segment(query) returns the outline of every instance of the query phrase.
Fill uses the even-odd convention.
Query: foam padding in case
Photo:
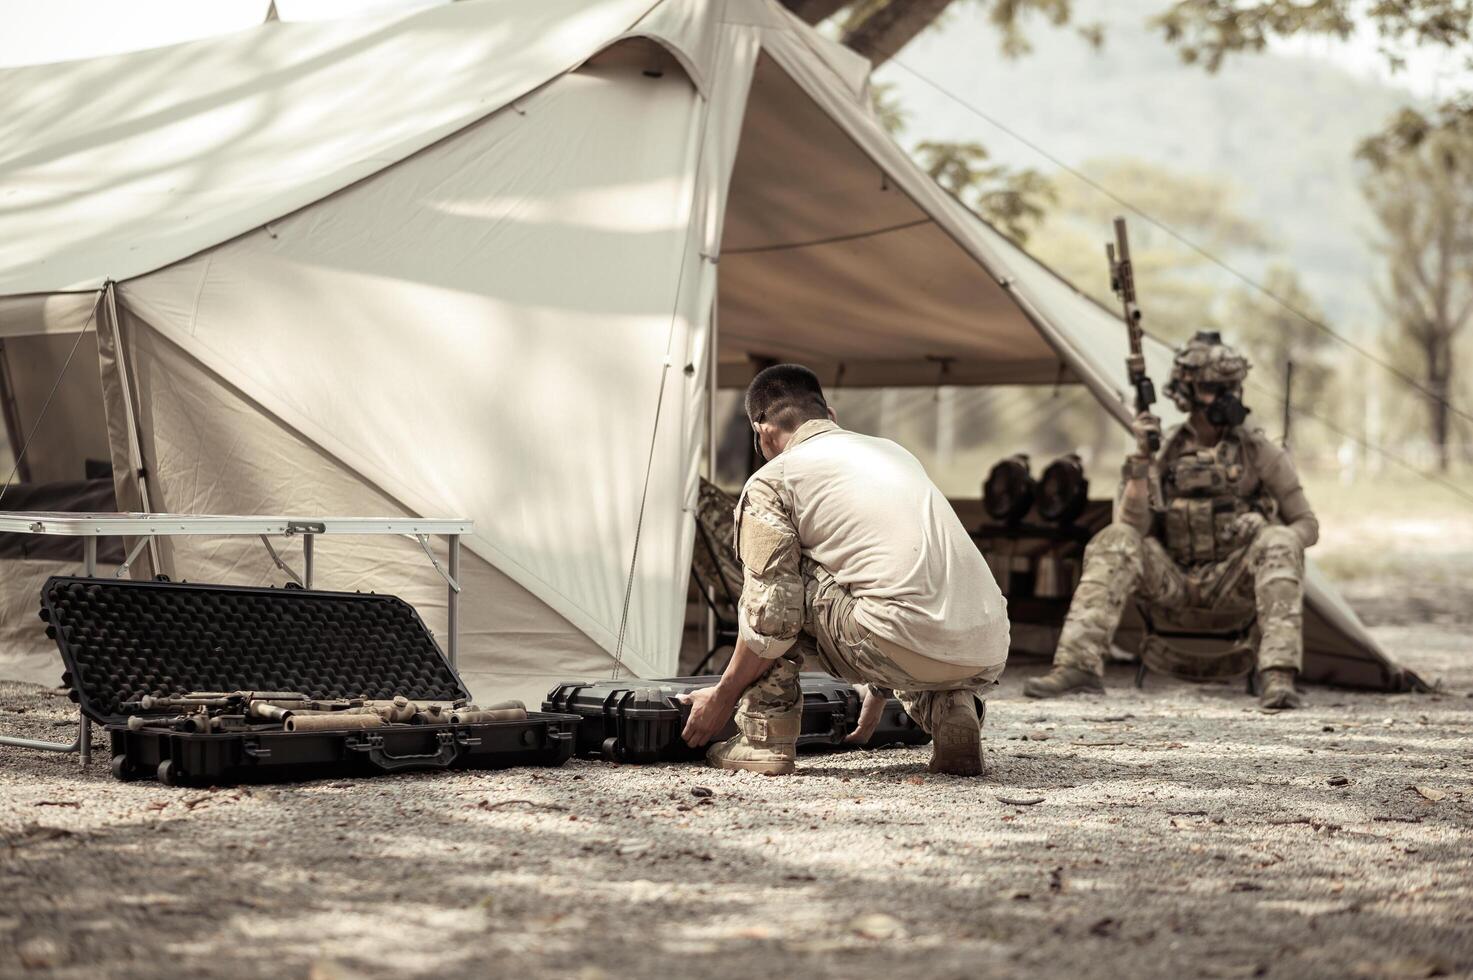
[[[41,616],[58,645],[76,697],[88,718],[115,725],[127,721],[121,704],[149,695],[177,695],[195,691],[271,690],[299,692],[320,698],[388,698],[402,694],[411,699],[452,700],[470,695],[412,606],[395,596],[353,593],[55,576],[43,586]]]

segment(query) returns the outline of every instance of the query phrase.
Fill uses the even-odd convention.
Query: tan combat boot
[[[953,696],[950,703],[941,714],[932,731],[933,741],[933,753],[928,766],[929,772],[965,776],[979,776],[985,772],[981,739],[981,725],[974,697],[969,693]]]
[[[706,757],[708,764],[716,768],[753,771],[769,775],[785,775],[795,772],[796,743],[801,723],[801,708],[796,707],[779,715],[753,716],[739,710],[734,721],[740,734],[724,742],[716,743],[709,748]]]
[[[1261,671],[1259,679],[1260,689],[1259,696],[1260,706],[1265,708],[1280,709],[1292,709],[1302,707],[1302,698],[1295,688],[1296,671],[1285,668],[1271,668]]]
[[[1097,693],[1103,693],[1104,687],[1102,679],[1093,673],[1074,667],[1061,665],[1053,667],[1050,672],[1042,677],[1032,678],[1025,682],[1023,692],[1026,696],[1034,698],[1048,698],[1055,697],[1078,690]]]

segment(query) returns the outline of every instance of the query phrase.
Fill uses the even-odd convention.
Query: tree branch
[[[815,25],[833,16],[849,4],[851,0],[781,0],[784,7],[791,11],[806,23]]]
[[[844,36],[843,43],[867,58],[877,67],[885,62],[939,18],[950,5],[951,0],[907,0],[886,4],[849,29]]]

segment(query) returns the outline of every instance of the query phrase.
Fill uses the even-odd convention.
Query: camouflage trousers
[[[856,600],[827,570],[805,557],[800,564],[805,593],[803,629],[793,647],[744,693],[737,708],[738,729],[752,737],[763,738],[771,731],[795,729],[801,701],[799,674],[807,659],[810,670],[815,666],[832,675],[854,682],[892,690],[913,719],[930,734],[959,697],[982,700],[980,692],[994,683],[1004,670],[1004,664],[987,667],[963,677],[941,681],[919,681],[886,655],[870,633],[854,616]]]
[[[1164,610],[1242,611],[1245,622],[1256,611],[1259,635],[1257,669],[1277,668],[1300,669],[1303,655],[1302,618],[1304,559],[1302,540],[1291,530],[1279,525],[1262,526],[1251,542],[1220,562],[1187,568],[1174,562],[1157,539],[1144,536],[1128,525],[1112,524],[1095,536],[1086,548],[1081,580],[1075,592],[1054,657],[1054,663],[1102,675],[1104,659],[1128,599],[1135,595]]]

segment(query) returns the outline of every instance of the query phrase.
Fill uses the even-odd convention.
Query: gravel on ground
[[[798,776],[772,778],[685,765],[638,767],[577,760],[560,769],[411,775],[286,785],[182,789],[112,780],[103,749],[87,772],[71,757],[0,747],[0,976],[308,978],[495,976],[594,978],[632,976],[978,977],[991,976],[1417,977],[1473,974],[1473,712],[1468,610],[1446,601],[1435,618],[1397,618],[1374,629],[1406,664],[1445,685],[1436,694],[1388,695],[1311,688],[1305,710],[1266,714],[1237,686],[1194,686],[1153,677],[1139,693],[1127,668],[1111,671],[1107,695],[1029,702],[1019,688],[1042,664],[1014,664],[990,703],[986,736],[991,774],[975,781],[927,774],[925,748],[804,756]],[[45,738],[69,738],[70,701],[39,686],[0,685],[0,729]]]

